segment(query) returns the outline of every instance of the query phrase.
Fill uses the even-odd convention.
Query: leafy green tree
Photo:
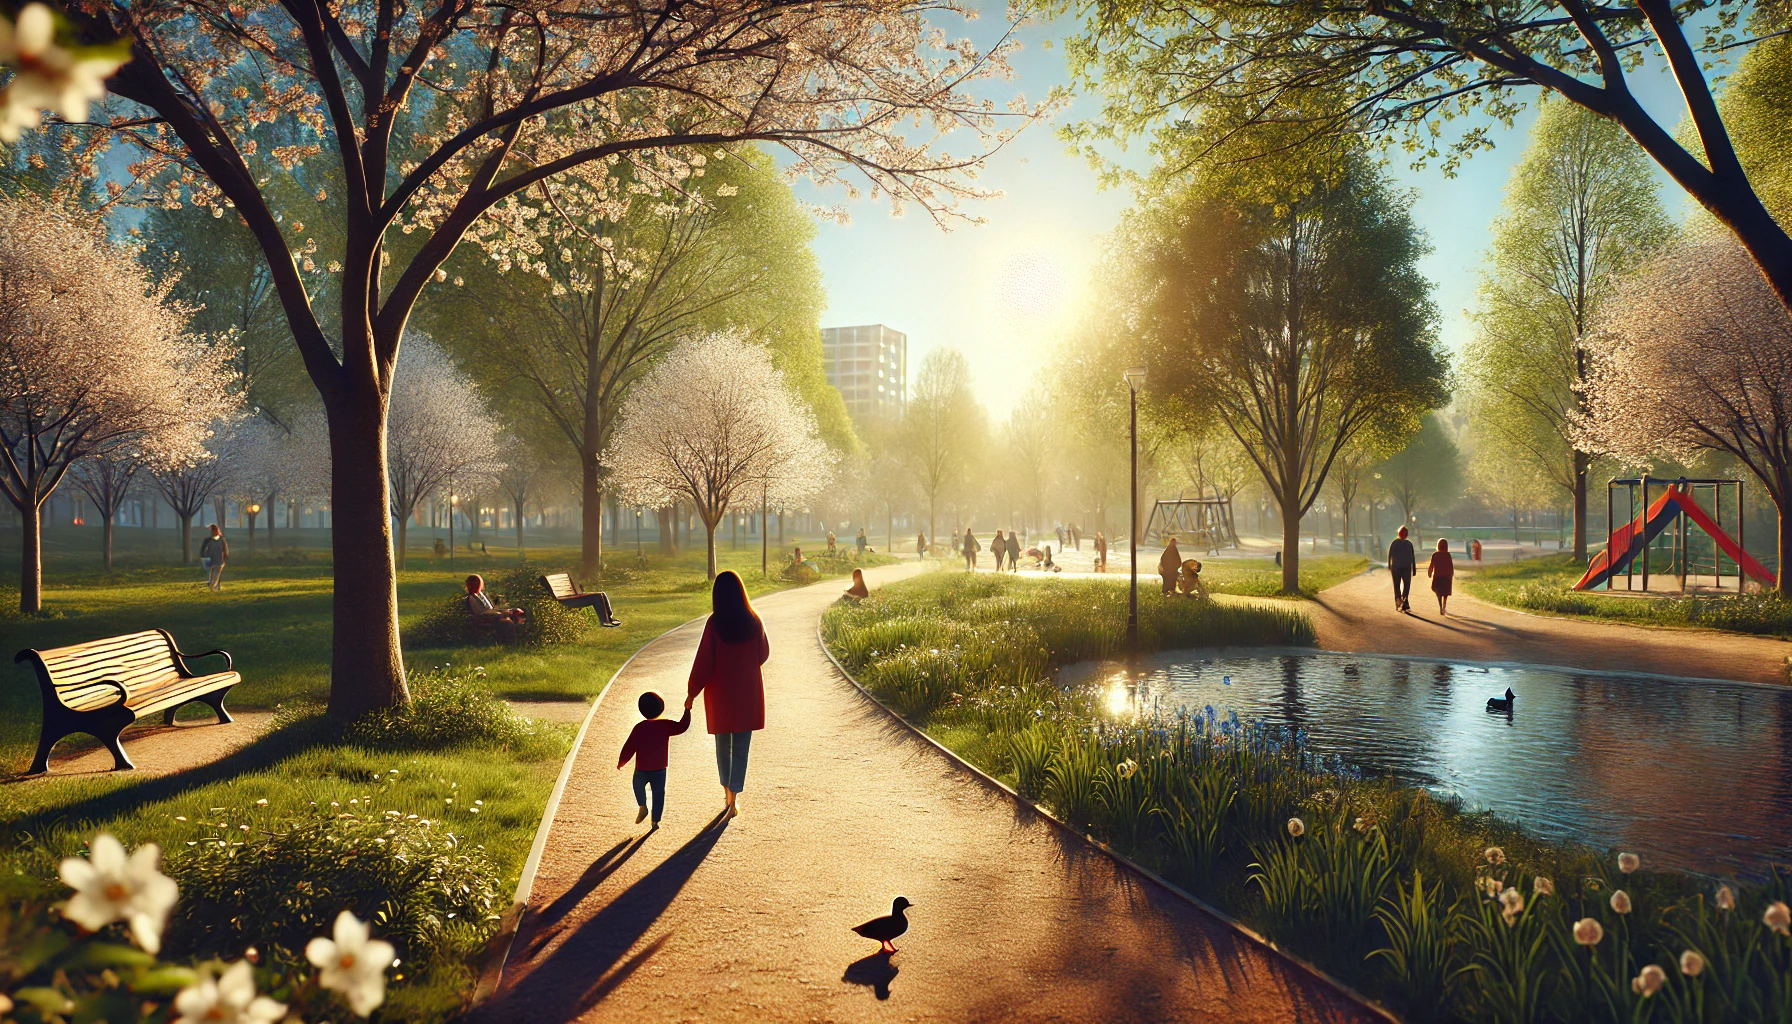
[[[1335,458],[1361,434],[1398,433],[1447,398],[1445,358],[1436,344],[1436,313],[1416,264],[1428,248],[1408,214],[1407,205],[1362,152],[1332,148],[1290,154],[1283,160],[1211,168],[1139,217],[1139,287],[1144,349],[1154,392],[1216,416],[1252,459],[1281,513],[1285,592],[1299,589],[1299,522],[1321,492]]]
[[[1511,449],[1523,454],[1530,470],[1563,489],[1574,505],[1574,558],[1584,562],[1587,556],[1588,473],[1593,457],[1575,448],[1569,435],[1584,410],[1581,395],[1589,372],[1584,339],[1622,275],[1633,269],[1669,237],[1671,229],[1646,157],[1618,125],[1565,102],[1544,102],[1527,150],[1508,183],[1504,214],[1495,226],[1490,272],[1482,286],[1477,336],[1465,359],[1473,421],[1485,447]]]
[[[1486,122],[1447,140],[1445,120],[1475,111],[1508,125],[1524,105],[1521,92],[1540,87],[1622,127],[1660,168],[1741,242],[1782,303],[1792,307],[1792,236],[1770,214],[1735,145],[1731,123],[1715,97],[1705,62],[1760,43],[1785,5],[1711,0],[1624,0],[1596,6],[1576,0],[1495,0],[1476,4],[1402,0],[1350,5],[1303,0],[1098,0],[1084,7],[1084,30],[1066,46],[1079,85],[1104,98],[1100,112],[1070,131],[1087,148],[1148,133],[1171,165],[1188,165],[1221,150],[1232,160],[1271,157],[1283,151],[1290,134],[1308,137],[1363,133],[1401,141],[1422,160],[1443,155],[1447,169],[1467,153],[1490,147]],[[1632,88],[1632,76],[1665,66],[1676,82],[1692,124],[1685,142],[1647,111]]]
[[[426,303],[423,316],[492,389],[503,393],[511,421],[536,424],[520,432],[539,434],[577,464],[581,480],[583,574],[596,577],[602,568],[602,513],[608,473],[600,458],[610,442],[629,389],[678,343],[696,334],[740,328],[768,344],[776,367],[816,411],[826,439],[848,451],[857,446],[839,393],[826,385],[819,344],[820,272],[809,246],[815,228],[767,157],[748,146],[704,162],[704,176],[679,185],[628,189],[625,198],[579,206],[577,196],[549,194],[529,209],[553,228],[543,259],[519,274],[508,257],[489,260],[473,255],[456,268],[456,280],[467,284]]]
[[[926,502],[928,517],[927,535],[930,545],[940,543],[936,530],[939,503],[964,488],[985,454],[988,432],[985,412],[975,398],[969,366],[963,354],[953,349],[934,349],[923,359],[897,440],[903,461],[914,479],[919,497]]]
[[[1460,451],[1435,414],[1424,417],[1420,428],[1401,449],[1381,464],[1379,482],[1387,494],[1402,507],[1405,520],[1416,532],[1419,512],[1441,507],[1448,498],[1461,492],[1463,479]]]

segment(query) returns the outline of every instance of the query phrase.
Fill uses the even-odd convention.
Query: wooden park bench
[[[196,655],[182,654],[167,630],[154,629],[48,650],[24,649],[15,656],[15,663],[30,662],[37,675],[43,695],[43,720],[37,754],[30,770],[33,774],[48,772],[48,756],[54,744],[72,733],[87,733],[102,741],[115,758],[115,770],[135,768],[119,744],[122,730],[142,718],[162,711],[165,724],[173,725],[177,709],[191,702],[203,702],[216,712],[220,724],[233,721],[222,704],[225,694],[241,680],[227,651],[215,650]],[[187,662],[211,656],[223,656],[226,670],[209,674],[194,673]]]
[[[561,607],[571,610],[582,608],[594,608],[602,626],[609,627],[621,626],[621,622],[614,617],[607,595],[602,592],[586,592],[566,573],[554,573],[541,576],[540,581],[548,592]]]

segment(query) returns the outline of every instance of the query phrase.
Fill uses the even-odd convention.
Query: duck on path
[[[909,926],[904,912],[912,905],[905,897],[899,896],[893,900],[891,915],[875,918],[851,929],[863,937],[881,941],[880,952],[891,953],[898,952],[892,943],[894,939],[904,934]]]
[[[1488,698],[1487,703],[1487,711],[1492,712],[1508,713],[1513,710],[1515,697],[1514,692],[1508,687],[1503,698]]]

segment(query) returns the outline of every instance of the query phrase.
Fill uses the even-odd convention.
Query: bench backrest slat
[[[562,599],[577,596],[577,591],[572,582],[570,575],[565,573],[546,574],[542,578],[552,596],[557,599]]]
[[[118,699],[117,688],[102,684],[101,680],[116,680],[131,692],[163,685],[180,677],[169,639],[160,630],[148,630],[65,647],[39,651],[37,655],[63,704],[75,710],[110,704]]]

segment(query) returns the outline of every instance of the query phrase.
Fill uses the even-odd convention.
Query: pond
[[[1109,711],[1205,709],[1302,728],[1316,751],[1336,754],[1368,774],[1391,776],[1457,798],[1469,809],[1492,811],[1538,835],[1639,852],[1652,864],[1715,874],[1760,875],[1768,862],[1792,863],[1792,690],[1735,683],[1585,672],[1530,666],[1480,665],[1362,655],[1227,650],[1165,653],[1143,661],[1131,675],[1112,666],[1074,666],[1065,670],[1065,682],[1108,671]],[[1485,702],[1509,688],[1518,694],[1511,715],[1488,712]]]

